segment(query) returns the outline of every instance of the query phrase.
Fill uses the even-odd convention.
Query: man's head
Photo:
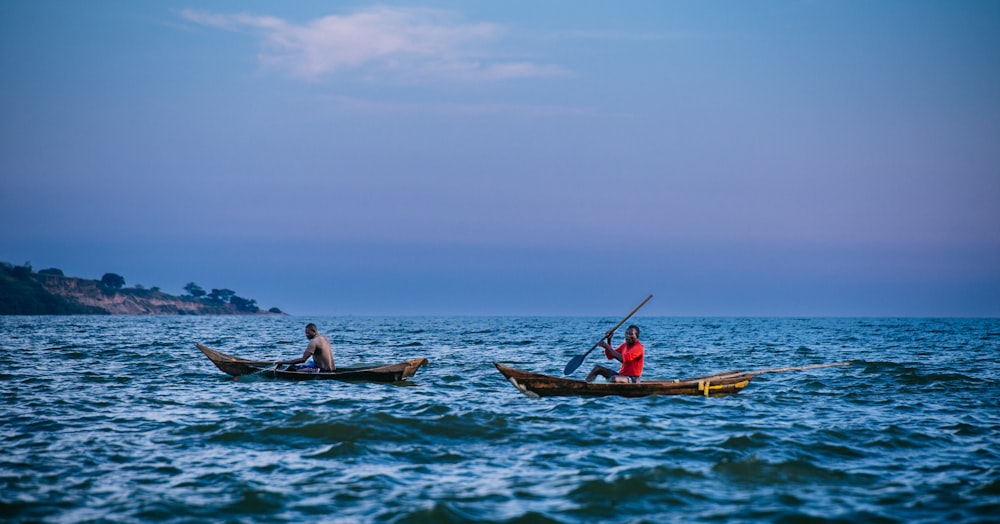
[[[313,338],[318,334],[317,326],[313,323],[308,323],[305,328],[305,334],[307,338],[311,340]]]
[[[625,336],[625,340],[627,344],[631,344],[635,343],[638,339],[640,331],[636,325],[631,325],[626,329]]]

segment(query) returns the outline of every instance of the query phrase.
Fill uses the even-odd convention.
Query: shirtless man
[[[287,370],[292,371],[328,372],[336,370],[331,345],[328,338],[318,333],[317,326],[310,322],[305,328],[305,335],[310,341],[302,356],[298,359],[275,362],[275,366],[288,365]],[[300,364],[305,363],[311,356],[313,359],[313,365],[298,366]]]

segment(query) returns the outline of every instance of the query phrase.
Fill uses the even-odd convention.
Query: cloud
[[[260,62],[267,67],[285,71],[294,77],[314,81],[351,71],[378,78],[386,77],[410,81],[440,80],[485,81],[562,76],[570,73],[560,66],[523,61],[508,62],[491,60],[489,46],[500,40],[504,31],[502,27],[488,23],[467,23],[448,11],[412,8],[375,7],[344,15],[331,15],[298,25],[277,17],[246,14],[218,14],[192,10],[183,10],[180,16],[197,24],[253,34],[261,38]]]

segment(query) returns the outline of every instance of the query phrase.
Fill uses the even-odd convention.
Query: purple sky
[[[128,282],[179,293],[186,282],[222,288],[296,314],[619,314],[653,292],[644,314],[674,315],[1000,316],[1000,30],[1000,4],[993,2],[475,2],[54,2],[0,2],[0,260],[94,278],[116,271]]]

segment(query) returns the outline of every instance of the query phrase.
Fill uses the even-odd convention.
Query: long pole
[[[564,369],[564,375],[568,375],[574,372],[591,352],[598,347],[601,342],[607,337],[607,333],[613,333],[654,296],[650,294],[637,306],[610,330],[587,351],[583,354],[575,357],[568,363]]]

